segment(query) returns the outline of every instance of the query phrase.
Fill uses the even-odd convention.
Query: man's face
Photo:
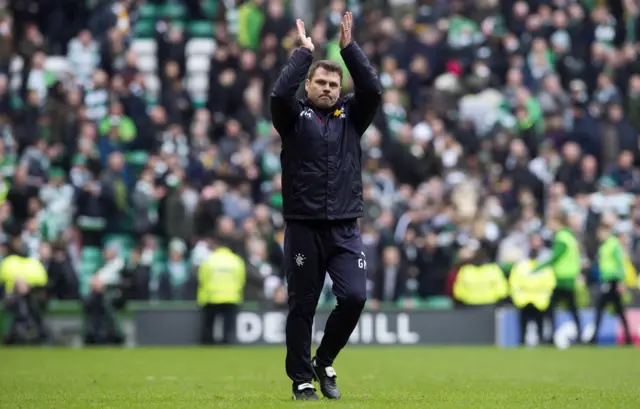
[[[52,254],[52,250],[50,246],[48,244],[44,244],[39,247],[39,252],[40,260],[42,261],[46,261],[50,259]]]
[[[91,34],[88,30],[84,30],[80,32],[78,36],[80,41],[83,45],[87,46],[90,44],[91,40]]]
[[[116,155],[112,155],[109,159],[109,164],[111,169],[118,172],[121,171],[124,167],[124,159],[121,155],[115,154]]]
[[[620,168],[624,169],[628,169],[632,166],[634,159],[632,153],[628,151],[625,151],[620,155],[619,160],[619,164]]]
[[[608,233],[605,229],[601,228],[599,228],[597,232],[597,234],[599,241],[604,242],[608,237]]]
[[[320,108],[329,108],[335,105],[340,93],[340,75],[336,72],[330,72],[319,66],[311,78],[306,80],[305,88],[309,99],[314,105]]]

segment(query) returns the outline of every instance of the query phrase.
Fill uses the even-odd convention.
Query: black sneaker
[[[322,367],[318,366],[315,357],[312,362],[312,367],[314,379],[316,381],[320,384],[320,389],[322,393],[326,398],[331,399],[340,399],[341,394],[337,386],[336,380],[337,376],[335,371],[332,366]]]
[[[293,400],[319,400],[319,398],[315,391],[315,387],[310,383],[302,383],[304,384],[294,385],[293,388]]]

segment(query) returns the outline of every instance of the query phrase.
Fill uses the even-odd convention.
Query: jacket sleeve
[[[558,240],[555,240],[553,244],[551,257],[546,261],[544,263],[540,264],[534,268],[533,272],[538,272],[546,268],[553,266],[563,255],[567,249],[567,245],[565,243]]]
[[[341,55],[346,66],[353,80],[354,86],[354,98],[351,110],[351,119],[354,123],[357,131],[361,136],[371,124],[382,99],[382,89],[377,75],[370,64],[368,59],[365,54],[355,41],[353,41],[341,50]]]
[[[274,86],[271,96],[271,113],[274,126],[281,136],[293,126],[299,113],[299,109],[295,99],[295,95],[301,83],[305,78],[312,62],[313,56],[310,50],[302,47],[295,50],[289,59],[287,64],[281,72]]]

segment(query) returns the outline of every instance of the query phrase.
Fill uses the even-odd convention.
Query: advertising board
[[[495,317],[492,309],[470,309],[453,311],[419,311],[415,310],[364,312],[349,342],[353,344],[370,345],[413,345],[420,344],[443,345],[493,345],[495,341],[494,321]],[[198,310],[138,310],[134,315],[134,320],[137,345],[191,345],[199,343],[200,317]],[[236,319],[236,340],[238,344],[251,345],[284,345],[285,338],[286,311],[277,310],[251,311],[244,310],[239,312]],[[312,335],[314,344],[320,343],[329,312],[320,310],[315,317]],[[214,336],[218,331],[221,325],[216,325]]]
[[[519,314],[517,310],[510,308],[496,310],[496,344],[501,347],[516,347],[520,345],[520,331]],[[613,346],[624,342],[622,326],[617,317],[605,312],[602,319],[601,326],[597,339],[597,346]],[[557,346],[564,347],[576,342],[577,338],[577,331],[570,314],[566,311],[559,311],[555,313],[556,331],[553,338]],[[585,309],[579,312],[583,340],[591,339],[595,330],[595,313],[593,309]],[[630,329],[636,343],[640,343],[640,308],[629,308],[626,315]],[[525,345],[537,345],[539,342],[534,325],[528,325],[525,337]],[[550,325],[545,325],[545,338],[551,330]]]

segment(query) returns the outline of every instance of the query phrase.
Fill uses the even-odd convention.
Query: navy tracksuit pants
[[[333,292],[337,300],[337,305],[328,318],[322,341],[316,352],[316,359],[319,366],[331,366],[340,351],[346,344],[357,324],[366,301],[366,287],[367,273],[362,241],[357,220],[334,222],[325,221],[317,222],[288,221],[286,227],[284,244],[285,266],[288,288],[288,297],[289,311],[286,324],[286,343],[287,347],[286,366],[287,374],[295,384],[312,382],[311,355],[312,329],[316,307],[328,272],[333,282]]]

